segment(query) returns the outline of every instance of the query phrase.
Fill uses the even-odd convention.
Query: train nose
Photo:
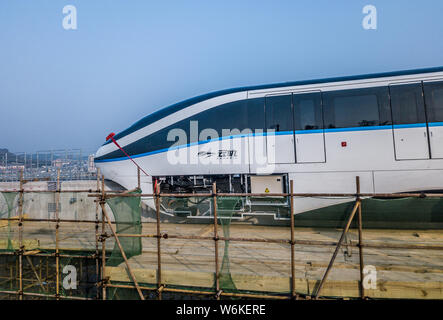
[[[104,146],[100,146],[102,147],[99,147],[95,154],[94,159],[95,161],[99,159],[101,157],[105,155],[106,153]]]
[[[99,162],[105,158],[106,158],[107,155],[117,150],[117,148],[114,143],[108,141],[103,144],[103,145],[99,147],[95,154],[94,160],[96,161],[94,162]]]
[[[118,145],[114,137],[115,133],[111,132],[106,138],[106,141],[97,151],[94,158],[95,162],[99,162],[103,157],[112,152],[116,150],[116,146],[118,146]]]

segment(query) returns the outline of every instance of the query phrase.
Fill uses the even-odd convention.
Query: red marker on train
[[[107,141],[111,139],[114,144],[134,163],[136,167],[142,171],[145,175],[149,177],[149,174],[144,171],[134,160],[117,142],[114,137],[116,133],[112,132],[106,137],[106,141]],[[157,179],[155,179],[154,187],[154,191],[157,192]]]

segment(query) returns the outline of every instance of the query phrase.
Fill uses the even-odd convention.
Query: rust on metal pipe
[[[290,225],[291,239],[290,243],[291,247],[291,294],[294,299],[296,297],[295,284],[295,241],[294,220],[295,220],[294,213],[295,215],[294,208],[294,199],[293,195],[294,191],[293,180],[291,180],[290,183],[290,191],[291,195],[290,200]]]
[[[362,211],[360,197],[359,195],[357,198],[360,203],[358,207],[358,238],[359,258],[360,280],[360,296],[363,300],[365,296],[364,286],[363,284],[364,276],[363,271],[364,267],[363,252],[363,240],[362,219]],[[356,182],[357,194],[360,194],[360,178],[358,175],[356,178]]]
[[[240,293],[242,292],[236,293],[230,293],[221,291],[220,294],[222,296],[239,297],[261,299],[282,299],[286,300],[290,297],[279,295],[260,294]],[[171,292],[187,294],[215,295],[218,293],[214,291],[208,291],[188,289],[173,288],[163,287],[162,291],[167,292]],[[108,287],[119,288],[130,289],[134,289],[135,287],[131,285],[109,284]],[[156,288],[140,286],[141,290],[153,291],[157,290]]]
[[[362,193],[358,196],[363,197],[392,198],[443,198],[443,193]],[[217,197],[288,197],[292,195],[289,193],[218,193]],[[293,197],[346,197],[353,198],[357,197],[357,193],[294,193]],[[177,198],[198,197],[204,197],[208,198],[211,197],[211,193],[180,193],[176,194],[172,193],[163,193],[160,197],[173,197]],[[155,193],[139,194],[130,194],[114,193],[105,195],[107,198],[118,197],[155,197]],[[90,197],[100,197],[100,194],[92,193],[87,195]]]
[[[56,260],[56,299],[59,300],[60,292],[60,268],[59,247],[59,213],[60,193],[56,191],[55,196],[55,210],[56,228],[55,232],[56,252],[55,258]],[[60,179],[60,168],[58,168],[57,173],[57,179],[56,190],[59,191],[61,190]]]
[[[96,281],[98,282],[100,278],[100,274],[99,253],[99,210],[100,206],[98,201],[95,201],[96,208],[95,209],[95,254],[96,276]],[[100,190],[100,168],[97,168],[97,172],[96,185],[97,190]],[[97,300],[99,297],[99,291],[97,287],[96,298]]]
[[[162,293],[160,289],[162,286],[161,254],[161,238],[160,217],[160,189],[158,184],[156,182],[155,187],[155,191],[156,221],[156,227],[157,249],[157,289],[158,299],[161,300],[162,298]]]
[[[220,290],[219,268],[218,246],[218,241],[219,239],[218,234],[218,230],[217,203],[217,194],[216,183],[214,182],[212,186],[213,208],[214,223],[213,225],[214,235],[213,239],[214,241],[215,263],[215,271],[216,289],[217,294]],[[218,301],[220,299],[220,295],[216,295]]]
[[[102,300],[106,300],[106,283],[105,279],[106,257],[106,236],[104,236],[106,232],[105,231],[106,224],[105,217],[104,213],[102,208],[101,220],[102,228],[101,230],[102,232],[101,242],[102,240],[102,261],[101,280],[100,282],[102,286]],[[105,190],[104,177],[102,174],[101,179],[101,203],[105,204]]]
[[[19,264],[19,300],[23,300],[23,254],[24,250],[23,241],[23,203],[24,199],[23,182],[23,173],[24,175],[23,168],[20,172],[20,182],[19,205],[19,258],[18,256]]]
[[[95,194],[95,196],[100,196],[99,191],[100,190],[86,189],[79,189],[67,190],[69,189],[61,190],[41,190],[26,189],[22,190],[26,193],[26,192],[31,193],[75,193],[73,192],[82,193],[90,193],[91,196]],[[9,189],[7,190],[1,190],[2,193],[10,193],[17,192],[20,190],[18,189]]]
[[[46,294],[27,292],[23,292],[23,295],[26,296],[45,297],[56,298],[58,296],[54,294]],[[61,296],[57,298],[60,298],[62,299],[79,300],[94,300],[90,298],[79,297],[73,296],[65,297]],[[0,290],[0,293],[9,294],[18,294],[18,292],[16,291],[14,291]]]
[[[59,257],[64,258],[73,258],[84,259],[95,259],[95,255],[84,255],[86,256],[80,255],[73,255],[59,254]],[[26,256],[45,257],[55,257],[55,253],[51,254],[47,253],[43,253],[37,252],[36,253],[30,252],[24,252],[23,255]],[[16,252],[2,252],[1,251],[0,256],[13,256],[17,255]]]
[[[36,218],[23,218],[22,221],[37,222],[64,222],[83,223],[88,223],[95,224],[96,222],[95,220],[91,220],[73,219],[54,219]],[[10,218],[0,218],[0,221],[17,221],[21,219],[18,217],[12,217]]]
[[[443,246],[439,245],[422,245],[418,244],[416,245],[398,244],[372,243],[362,244],[362,247],[371,248],[396,249],[413,249],[436,250],[443,250]],[[271,243],[291,244],[291,240],[285,239],[272,239],[250,238],[222,237],[220,236],[217,238],[221,241],[234,241],[239,242],[243,241],[248,242]],[[214,241],[214,237],[204,236],[197,236],[173,235],[166,233],[162,233],[162,239],[206,240]],[[338,242],[331,241],[311,240],[294,240],[295,245],[327,246],[336,246]],[[137,237],[156,238],[158,234],[127,234],[119,233],[118,237]],[[358,247],[358,243],[351,241],[347,246]]]

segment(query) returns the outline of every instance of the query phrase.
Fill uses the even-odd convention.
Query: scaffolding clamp
[[[98,241],[100,242],[104,242],[106,239],[111,237],[112,236],[108,235],[106,232],[102,234],[98,237]]]
[[[224,290],[220,290],[216,293],[215,298],[218,300],[219,299],[223,291]]]
[[[110,277],[108,276],[106,277],[105,277],[96,283],[97,288],[98,287],[102,287],[108,284],[110,279]]]

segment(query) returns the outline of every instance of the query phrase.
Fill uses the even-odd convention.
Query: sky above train
[[[280,1],[238,0],[209,1],[199,0],[182,1],[72,0],[1,0],[0,5],[0,146],[14,152],[69,148],[82,148],[87,153],[96,151],[110,132],[119,132],[150,113],[179,101],[209,92],[234,87],[300,80],[443,66],[443,1],[435,0],[390,1],[374,0],[333,1],[319,0]],[[74,5],[76,13],[76,29],[66,29],[63,21],[73,11],[62,13],[66,5]],[[368,29],[363,8],[369,4],[376,8],[376,25]]]

